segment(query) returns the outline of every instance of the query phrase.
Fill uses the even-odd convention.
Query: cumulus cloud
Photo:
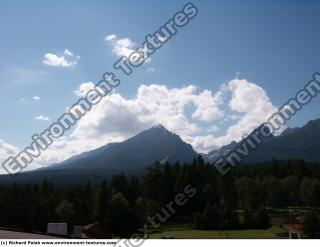
[[[202,90],[193,85],[189,85],[177,88],[170,88],[161,84],[140,85],[135,96],[131,98],[124,97],[118,93],[113,93],[107,96],[80,120],[68,137],[59,138],[41,157],[40,163],[48,164],[61,161],[79,153],[94,149],[107,143],[122,141],[156,124],[162,124],[172,131],[180,135],[183,140],[191,144],[196,151],[205,153],[213,150],[234,140],[240,140],[244,134],[248,134],[266,120],[268,116],[277,110],[268,97],[264,89],[251,81],[235,79],[221,86],[220,91]],[[83,95],[95,85],[91,81],[81,84],[74,93],[79,96]],[[230,124],[223,121],[226,117],[235,119]],[[221,121],[226,125],[218,125]],[[215,134],[219,129],[219,135]],[[225,128],[225,133],[221,132]]]
[[[79,55],[75,55],[74,53],[67,49],[66,48],[63,54],[59,56],[59,55],[52,53],[46,53],[44,56],[43,63],[50,66],[61,67],[71,67],[75,66],[80,58],[80,56]]]
[[[19,149],[15,146],[12,145],[5,142],[4,140],[0,139],[0,160],[2,160],[2,161],[9,156],[13,155],[17,153],[18,153]]]
[[[198,149],[206,152],[227,144],[234,140],[239,141],[246,135],[251,133],[256,128],[265,122],[271,115],[277,111],[277,107],[273,105],[270,99],[263,88],[252,82],[245,80],[234,79],[222,86],[222,94],[231,94],[231,98],[229,102],[227,102],[231,112],[236,114],[231,114],[226,117],[227,120],[233,119],[235,123],[227,128],[225,135],[221,136],[215,136],[211,135],[207,136],[196,136],[191,142],[195,142],[194,146],[200,148]]]
[[[88,138],[104,133],[113,140],[122,140],[156,123],[162,123],[170,129],[178,134],[188,142],[192,144],[196,151],[207,152],[218,147],[229,143],[234,140],[238,141],[246,134],[248,134],[261,124],[278,109],[271,102],[264,89],[251,81],[235,79],[223,85],[219,91],[215,93],[209,90],[199,91],[196,86],[191,85],[180,88],[176,88],[170,89],[163,85],[154,84],[147,86],[142,84],[139,88],[136,97],[129,100],[124,98],[118,94],[114,94],[108,97],[98,105],[96,110],[86,116],[88,119],[79,124],[74,133],[76,135],[89,135]],[[221,136],[207,135],[201,135],[201,122],[215,123],[216,121],[224,119],[226,110],[232,113],[225,117],[232,119],[235,123],[228,127],[225,134]],[[185,109],[191,105],[195,108],[190,117],[187,116]],[[224,103],[224,99],[226,95],[230,96],[228,101]],[[216,126],[211,128],[212,131],[220,127]]]
[[[34,120],[41,121],[49,121],[50,120],[49,117],[43,115],[39,115],[39,116],[34,117]]]
[[[234,79],[227,84],[232,95],[229,105],[232,110],[239,113],[245,113],[236,125],[230,127],[227,132],[228,141],[232,141],[231,138],[238,139],[249,132],[266,121],[271,115],[277,111],[277,107],[274,106],[263,88],[254,83],[244,80]]]
[[[216,119],[221,118],[224,114],[219,108],[219,107],[222,103],[221,93],[219,92],[215,95],[213,95],[211,91],[207,90],[204,90],[199,97],[195,98],[194,100],[194,104],[195,104],[197,108],[195,112],[193,113],[192,117],[195,119],[201,120],[203,121],[210,122]]]
[[[35,101],[39,101],[41,98],[38,96],[33,96],[33,100]]]
[[[112,52],[118,56],[122,56],[129,57],[130,54],[135,50],[134,48],[135,44],[132,40],[128,38],[124,38],[118,39],[116,35],[115,34],[111,34],[111,35],[106,36],[104,40],[110,45],[112,46]]]
[[[137,94],[132,98],[128,99],[117,93],[114,93],[107,96],[80,120],[77,125],[68,137],[61,138],[54,143],[41,157],[41,163],[48,164],[61,161],[74,155],[85,151],[93,149],[110,142],[115,142],[122,141],[156,124],[161,123],[169,129],[179,134],[184,138],[201,130],[198,124],[190,121],[186,115],[186,106],[193,105],[198,111],[202,111],[200,104],[208,102],[212,105],[212,101],[208,99],[212,97],[215,103],[215,96],[213,92],[209,92],[199,91],[196,86],[191,85],[179,88],[173,88],[171,89],[164,85],[153,84],[151,85],[141,85],[138,89]],[[79,96],[82,96],[95,85],[91,82],[81,83],[78,89],[74,93]]]
[[[1,164],[11,156],[15,156],[21,151],[17,146],[10,144],[6,142],[2,139],[0,137],[0,162]],[[36,169],[42,167],[43,167],[43,165],[41,166],[39,162],[35,161],[28,165],[25,169],[25,171]],[[0,168],[0,174],[7,174],[7,172],[1,165]]]
[[[84,97],[88,91],[94,88],[95,88],[95,84],[92,82],[83,82],[85,83],[81,83],[78,89],[74,91],[75,95],[79,97]]]
[[[115,34],[112,34],[107,36],[103,39],[112,47],[112,52],[116,55],[120,57],[123,56],[127,58],[129,57],[131,53],[132,53],[138,48],[137,44],[127,37],[118,39]],[[151,58],[149,57],[147,58],[146,58],[144,62],[149,63],[151,60]],[[153,71],[148,71],[151,72]]]
[[[96,106],[94,110],[87,114],[79,123],[73,134],[75,136],[86,136],[86,138],[93,138],[107,134],[111,139],[111,141],[118,141],[129,137],[157,123],[162,123],[170,129],[175,130],[179,129],[181,132],[187,130],[192,132],[197,131],[199,127],[195,124],[189,122],[187,118],[184,114],[184,109],[187,105],[192,103],[197,104],[199,97],[203,97],[202,94],[198,94],[195,86],[189,86],[180,88],[170,89],[163,85],[152,84],[148,86],[142,84],[139,88],[136,96],[132,99],[126,99],[119,94],[114,93],[107,97]],[[80,84],[79,90],[85,86]]]
[[[17,147],[6,142],[2,139],[0,137],[0,160],[1,164],[10,156],[12,156],[16,155],[19,151],[19,149]],[[0,174],[6,173],[3,167],[1,165],[0,169]]]

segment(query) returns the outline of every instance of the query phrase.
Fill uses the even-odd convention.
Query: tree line
[[[200,156],[190,164],[164,164],[156,163],[140,176],[128,176],[124,174],[115,175],[109,180],[103,180],[97,184],[86,183],[82,184],[64,185],[55,184],[48,180],[44,180],[40,183],[0,185],[0,226],[5,227],[30,231],[37,231],[46,232],[47,222],[67,222],[69,226],[82,225],[98,222],[108,228],[115,236],[128,237],[146,222],[148,217],[156,213],[178,193],[182,192],[187,185],[191,184],[197,191],[194,197],[174,214],[167,223],[180,223],[193,224],[195,228],[206,230],[218,230],[250,228],[267,228],[270,223],[270,212],[281,214],[290,207],[305,208],[312,209],[306,219],[308,225],[315,227],[306,230],[312,235],[316,229],[320,229],[319,211],[320,203],[320,169],[318,164],[306,164],[302,161],[274,161],[270,164],[240,165],[223,177],[213,166],[208,164]]]

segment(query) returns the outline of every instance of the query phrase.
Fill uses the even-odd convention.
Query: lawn
[[[277,226],[273,226],[267,230],[272,233],[274,235],[276,235],[284,232],[286,231],[282,228]]]
[[[273,238],[272,234],[267,231],[262,229],[242,230],[218,231],[208,231],[183,228],[180,229],[176,227],[171,229],[170,228],[166,228],[150,235],[150,239],[160,239],[164,236],[171,236],[176,239],[224,239],[228,238],[237,239],[268,239]]]

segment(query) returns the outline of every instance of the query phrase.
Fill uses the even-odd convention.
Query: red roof
[[[100,224],[96,223],[94,223],[86,226],[84,226],[83,230],[82,228],[82,232],[89,238],[96,239],[110,239],[112,238],[112,234],[110,231]]]

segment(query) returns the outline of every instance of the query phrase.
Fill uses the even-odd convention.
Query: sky
[[[107,143],[124,140],[156,124],[161,124],[179,135],[197,151],[206,153],[234,140],[239,140],[263,122],[311,79],[314,72],[319,71],[320,44],[319,19],[320,1],[271,0],[265,1],[214,1],[196,0],[192,2],[198,9],[198,15],[193,19],[149,59],[129,76],[114,71],[113,65],[118,59],[139,46],[147,34],[152,34],[183,8],[187,1],[125,1],[121,0],[109,1],[31,1],[1,0],[0,5],[0,88],[1,117],[0,134],[0,162],[28,146],[34,133],[40,133],[56,120],[89,88],[99,81],[104,72],[115,72],[122,83],[108,96],[39,158],[28,169],[32,169],[67,159],[73,155],[96,148]],[[316,98],[286,124],[290,127],[303,126],[308,120],[320,118],[319,111],[320,99]]]

